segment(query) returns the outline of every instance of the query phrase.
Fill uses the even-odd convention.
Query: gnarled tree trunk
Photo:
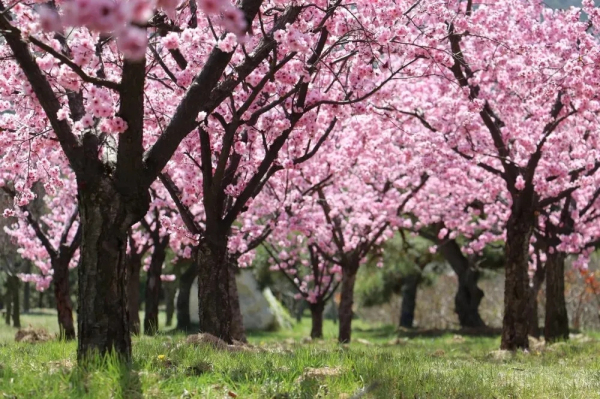
[[[198,284],[199,316],[200,332],[209,333],[220,338],[228,343],[232,343],[232,313],[229,288],[230,284],[230,270],[227,249],[228,238],[226,234],[211,234],[207,233],[207,237],[198,247]]]
[[[534,224],[534,216],[533,209],[527,208],[521,204],[513,205],[507,225],[507,238],[505,248],[506,259],[505,276],[504,309],[503,325],[501,341],[501,349],[510,350],[524,349],[528,348],[529,317],[529,295],[530,291],[528,271],[529,255],[529,246]]]
[[[158,331],[158,322],[159,304],[161,289],[161,278],[162,268],[166,255],[166,251],[169,241],[169,235],[154,241],[154,247],[151,259],[150,266],[148,270],[145,297],[144,335],[155,335]]]
[[[339,309],[339,327],[338,342],[343,343],[349,343],[351,340],[351,327],[353,315],[353,309],[354,287],[356,279],[356,275],[358,270],[358,264],[351,264],[342,268],[342,274],[341,295]]]
[[[312,322],[311,329],[311,335],[310,335],[312,339],[323,339],[323,323],[324,317],[323,315],[325,306],[325,302],[319,301],[321,302],[313,303],[309,304],[309,308],[311,313],[311,318]]]
[[[545,312],[544,335],[546,342],[552,342],[569,339],[569,324],[565,298],[564,264],[565,260],[565,254],[561,252],[555,251],[552,253],[547,253],[546,270],[546,297]]]
[[[71,340],[75,339],[75,330],[73,318],[73,310],[70,297],[69,280],[69,265],[70,259],[66,259],[58,257],[53,260],[52,264],[53,272],[53,281],[59,328],[59,338],[65,340]]]
[[[455,310],[462,328],[476,328],[485,327],[485,324],[480,315],[478,309],[484,294],[478,286],[479,273],[464,255],[460,247],[455,240],[447,240],[439,246],[439,250],[442,255],[448,262],[457,276],[458,280],[458,288],[455,297]]]
[[[412,328],[413,326],[418,286],[421,280],[421,273],[414,273],[405,277],[404,280],[401,291],[402,295],[401,311],[399,325],[405,328]]]
[[[78,358],[82,359],[93,352],[103,354],[114,351],[124,359],[131,359],[131,341],[129,325],[127,293],[128,283],[128,266],[126,262],[127,237],[130,227],[146,213],[149,203],[149,197],[124,198],[116,189],[111,179],[106,176],[97,176],[97,180],[85,188],[85,183],[78,179],[79,189],[80,218],[83,230],[78,271],[79,283],[78,308]]]

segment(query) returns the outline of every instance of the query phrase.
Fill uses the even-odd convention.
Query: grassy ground
[[[252,334],[249,341],[263,350],[256,352],[233,352],[216,350],[210,347],[188,345],[183,336],[165,334],[155,338],[135,338],[134,343],[134,361],[129,368],[109,358],[83,369],[75,366],[75,344],[55,342],[36,344],[16,344],[5,339],[0,345],[0,396],[6,398],[325,398],[586,398],[600,398],[600,363],[597,356],[600,350],[598,335],[582,336],[569,342],[513,355],[492,352],[498,347],[499,338],[479,337],[464,337],[448,334],[433,338],[419,337],[401,339],[392,344],[395,337],[394,328],[382,326],[372,328],[357,322],[352,345],[339,347],[334,341],[336,327],[330,322],[325,323],[325,341],[311,343],[302,343],[310,328],[310,321],[306,319],[291,331],[271,333]],[[52,315],[30,316],[30,324],[52,326]],[[14,331],[1,326],[0,337],[11,337]]]

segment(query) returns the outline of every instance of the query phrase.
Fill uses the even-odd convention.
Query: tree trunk
[[[351,327],[353,315],[353,305],[354,287],[356,279],[356,274],[358,269],[358,265],[352,265],[342,268],[342,276],[341,295],[339,309],[339,322],[340,320],[339,328],[338,341],[341,343],[350,343],[351,339]]]
[[[544,335],[546,342],[552,342],[569,339],[569,323],[565,300],[565,289],[564,272],[565,254],[560,252],[555,251],[553,254],[547,253],[546,272],[546,295],[545,314]]]
[[[130,227],[146,213],[149,203],[149,195],[132,198],[126,198],[118,193],[111,179],[103,175],[90,182],[81,181],[78,175],[80,218],[83,231],[78,272],[79,285],[78,304],[78,359],[83,359],[93,352],[103,355],[114,350],[124,360],[131,359],[131,340],[129,326],[127,294],[128,282],[128,268],[126,264],[127,237]]]
[[[58,316],[59,332],[60,339],[69,340],[75,339],[75,330],[74,326],[72,306],[70,298],[69,279],[69,268],[68,268],[70,259],[55,258],[52,263],[53,273],[53,281],[57,312]]]
[[[169,282],[163,285],[165,293],[166,309],[166,320],[165,325],[168,327],[172,326],[172,322],[175,310],[175,306],[174,302],[175,298],[175,287],[173,282]]]
[[[538,304],[537,295],[534,295],[533,290],[532,291],[530,299],[530,303],[529,318],[530,318],[529,325],[529,330],[528,335],[533,337],[539,339],[541,335],[541,330],[539,324],[539,314],[538,309],[539,305]]]
[[[232,343],[232,313],[229,288],[230,282],[230,269],[227,257],[227,235],[207,234],[206,240],[200,244],[198,254],[198,291],[200,332],[209,333],[220,338],[228,343]]]
[[[21,327],[20,318],[20,308],[19,293],[20,279],[16,276],[12,276],[9,278],[13,281],[11,282],[12,288],[12,313],[13,327],[19,328]]]
[[[191,288],[193,284],[194,280],[197,275],[197,264],[195,259],[181,275],[179,279],[178,291],[176,303],[176,312],[177,322],[176,329],[182,331],[186,332],[191,329],[190,312],[189,303]]]
[[[458,279],[458,288],[455,297],[455,310],[462,328],[479,328],[486,326],[480,315],[478,309],[481,301],[484,296],[483,291],[478,287],[479,271],[475,269],[469,261],[464,255],[460,247],[455,240],[448,240],[439,246],[439,250],[442,255],[448,262],[456,274]]]
[[[5,300],[6,306],[5,311],[6,309],[5,318],[5,324],[9,326],[10,326],[11,322],[10,322],[12,314],[12,303],[13,299],[12,288],[10,284],[10,277],[9,275],[5,284],[6,289],[5,292]]]
[[[43,307],[43,303],[44,293],[43,291],[39,291],[38,300],[38,309],[44,308]]]
[[[528,311],[529,307],[529,278],[528,274],[529,246],[534,223],[533,209],[524,209],[522,204],[513,205],[507,225],[507,237],[505,247],[506,261],[505,274],[504,311],[501,345],[501,349],[510,350],[524,349],[528,348],[529,317]],[[514,201],[521,202],[518,197]]]
[[[421,273],[414,273],[405,277],[402,287],[402,299],[400,321],[399,323],[400,327],[408,328],[412,328],[413,324],[416,305],[416,301],[418,289],[418,286],[421,280]]]
[[[166,255],[166,248],[169,242],[169,237],[168,235],[155,241],[149,269],[148,268],[145,298],[144,335],[155,335],[158,331],[159,326],[158,321],[159,307],[161,288],[161,278],[162,268]]]
[[[23,313],[27,314],[28,313],[30,312],[31,296],[31,285],[28,281],[23,284]],[[25,273],[30,273],[31,271],[31,263],[27,261],[25,271]]]
[[[311,335],[310,335],[312,339],[323,339],[323,325],[324,317],[323,315],[325,306],[324,302],[321,301],[313,304],[309,304],[309,308],[311,313],[312,324],[311,329]]]
[[[544,280],[545,276],[545,267],[541,267],[543,266],[539,264],[533,276],[532,282],[532,286],[530,288],[529,301],[529,305],[528,312],[530,321],[529,322],[529,335],[539,339],[541,335],[541,331],[539,325],[538,300],[538,295]]]
[[[232,317],[231,324],[232,338],[241,342],[247,342],[247,339],[244,324],[243,316],[241,310],[236,280],[237,262],[236,260],[230,260],[229,283],[229,296],[231,305]]]
[[[140,301],[140,275],[142,264],[142,259],[139,253],[132,254],[130,250],[130,254],[128,257],[129,278],[127,292],[128,290],[128,305],[129,323],[131,334],[136,335],[140,335],[140,319],[139,315]]]
[[[27,314],[28,313],[30,312],[30,305],[31,301],[30,299],[31,291],[31,287],[29,282],[25,282],[24,284],[23,301],[23,313]]]

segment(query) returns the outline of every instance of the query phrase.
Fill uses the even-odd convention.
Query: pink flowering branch
[[[118,91],[120,87],[119,83],[96,77],[91,76],[85,73],[83,69],[66,56],[55,50],[52,47],[38,39],[29,35],[28,40],[39,48],[52,55],[62,63],[66,65],[74,72],[85,82]]]

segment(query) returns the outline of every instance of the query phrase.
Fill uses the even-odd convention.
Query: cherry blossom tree
[[[497,200],[499,206],[503,206],[502,196],[509,212],[505,225],[506,279],[504,316],[501,348],[506,349],[528,348],[529,300],[529,266],[533,249],[530,244],[541,213],[549,207],[562,204],[574,192],[591,184],[598,169],[595,159],[594,121],[598,106],[594,87],[597,77],[598,41],[588,32],[589,24],[579,20],[579,10],[555,11],[545,8],[542,2],[532,0],[498,2],[474,6],[471,1],[457,2],[454,11],[448,8],[429,47],[423,47],[423,56],[431,62],[422,64],[432,75],[427,81],[429,93],[437,92],[442,97],[418,96],[427,101],[415,101],[407,108],[396,108],[405,115],[419,120],[427,137],[435,136],[443,155],[453,152],[464,159],[471,168],[480,168],[494,178],[502,181],[502,192]],[[588,1],[588,13],[597,12]]]
[[[58,317],[59,334],[62,339],[70,340],[75,338],[75,329],[73,319],[73,311],[70,295],[69,270],[75,267],[78,261],[78,251],[81,240],[81,226],[78,221],[78,209],[75,198],[75,186],[71,184],[68,176],[60,178],[55,168],[45,185],[52,193],[39,193],[43,198],[32,201],[35,195],[35,187],[25,189],[21,187],[19,191],[6,184],[0,188],[12,198],[14,206],[6,209],[4,213],[13,223],[6,231],[13,239],[19,248],[20,256],[33,262],[39,269],[39,274],[19,274],[22,281],[35,282],[37,290],[42,291],[53,285]],[[56,184],[51,189],[49,184]],[[36,174],[31,170],[30,175]]]
[[[292,212],[292,204],[288,203],[285,206],[285,216],[273,223],[272,231],[262,244],[269,256],[270,269],[282,273],[291,285],[297,292],[296,298],[306,300],[308,304],[311,314],[312,323],[310,337],[316,339],[323,338],[323,314],[326,304],[333,296],[340,284],[341,278],[341,267],[326,260],[315,245],[309,242],[313,237],[294,231],[299,218]],[[281,203],[283,198],[294,195],[298,201],[316,190],[330,180],[330,175],[322,181],[310,187],[299,196],[296,188],[289,182],[280,186],[287,188],[288,192],[278,194],[273,188],[274,184],[268,184],[266,191],[272,195],[274,200]]]
[[[235,5],[226,0],[198,0],[179,5],[179,1],[112,1],[59,0],[42,3],[1,2],[0,29],[5,41],[0,48],[3,76],[1,93],[19,119],[30,119],[30,126],[21,126],[15,134],[35,136],[38,157],[45,148],[60,148],[77,178],[79,213],[82,235],[79,281],[78,358],[93,350],[104,352],[114,349],[128,359],[131,347],[127,307],[127,268],[124,263],[129,231],[146,214],[150,203],[149,187],[171,159],[182,140],[192,131],[199,131],[204,150],[204,170],[206,187],[217,187],[229,178],[225,175],[237,135],[260,122],[256,116],[277,113],[280,135],[265,135],[264,163],[257,165],[251,184],[239,183],[241,189],[223,226],[222,201],[213,202],[216,219],[207,215],[207,243],[198,258],[207,266],[199,269],[201,279],[209,284],[202,291],[210,311],[202,318],[205,326],[223,324],[212,316],[220,306],[227,279],[219,271],[226,248],[227,225],[231,225],[260,182],[269,174],[281,148],[301,119],[318,111],[364,100],[377,85],[394,76],[411,58],[398,51],[386,62],[377,63],[387,44],[384,31],[400,24],[407,15],[416,13],[412,3],[321,1],[244,0]],[[223,115],[222,145],[212,148],[218,141],[208,124]],[[386,73],[374,74],[373,64],[387,65]],[[283,85],[271,85],[273,77]]]

